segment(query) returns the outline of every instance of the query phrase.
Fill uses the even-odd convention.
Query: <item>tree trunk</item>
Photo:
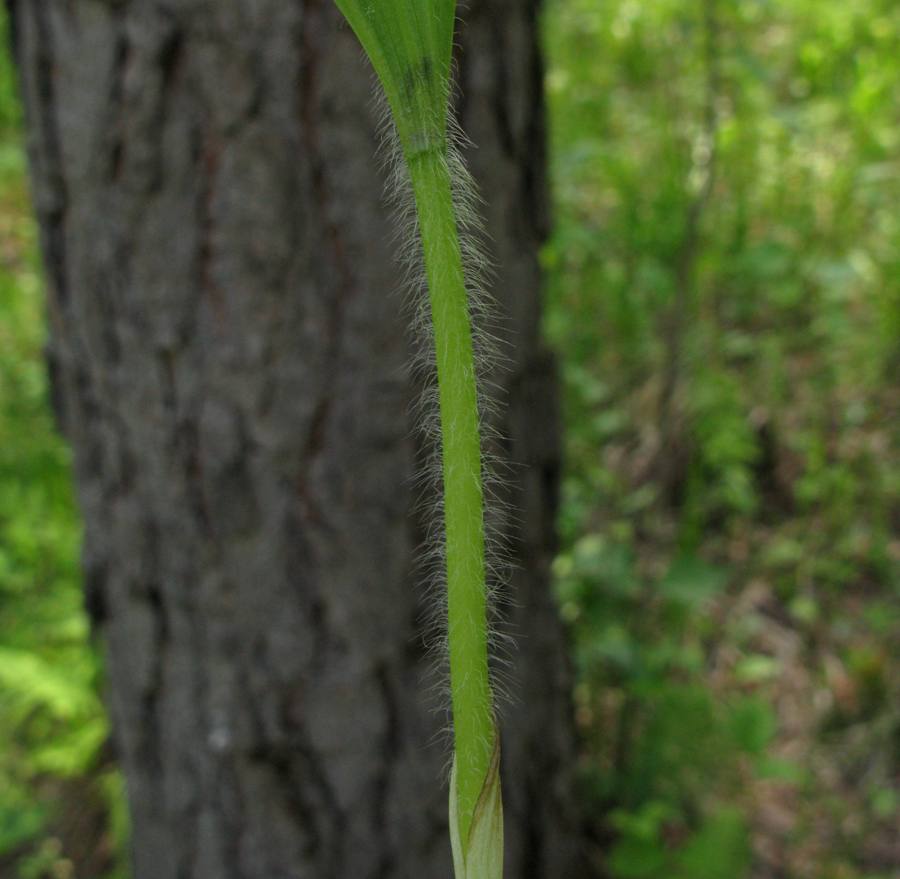
[[[106,650],[115,744],[128,783],[136,879],[449,878],[445,747],[435,742],[447,719],[433,711],[427,689],[433,660],[423,648],[423,596],[414,565],[421,529],[410,487],[418,450],[409,412],[414,389],[404,368],[409,354],[376,149],[371,75],[353,36],[328,0],[9,0],[25,101],[33,188],[46,266],[54,404],[72,446],[85,529],[86,603]],[[508,455],[517,463],[508,489],[519,516],[514,536],[513,704],[502,711],[509,877],[572,877],[579,846],[571,789],[573,750],[564,644],[548,586],[558,465],[555,379],[552,359],[540,349],[537,249],[544,230],[544,136],[535,0],[474,0],[458,37],[461,123],[478,147],[469,158],[482,187],[512,361],[506,384]]]

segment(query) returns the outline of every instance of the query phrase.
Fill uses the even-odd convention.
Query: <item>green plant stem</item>
[[[471,325],[458,231],[444,147],[432,147],[407,157],[416,204],[430,296],[440,401],[448,605],[448,633],[460,838],[466,841],[476,805],[489,768],[494,734],[491,691],[489,686],[486,611],[483,494],[478,405]]]

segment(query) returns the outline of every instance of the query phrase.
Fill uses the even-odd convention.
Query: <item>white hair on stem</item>
[[[417,552],[416,572],[424,591],[422,628],[426,647],[433,659],[428,690],[436,710],[446,713],[447,719],[438,736],[452,753],[447,620],[446,564],[443,515],[441,428],[434,341],[427,282],[416,206],[409,174],[388,101],[376,83],[375,96],[380,146],[379,157],[385,180],[385,191],[394,219],[391,242],[402,273],[398,287],[413,342],[409,371],[411,379],[421,390],[410,410],[424,456],[412,481],[417,495],[414,509],[424,523],[425,536]],[[510,361],[503,353],[501,310],[490,291],[494,278],[493,266],[486,254],[487,234],[480,214],[483,203],[462,152],[472,145],[450,111],[448,115],[446,166],[449,174],[466,288],[475,364],[481,451],[481,472],[484,509],[485,573],[490,679],[495,714],[510,700],[513,638],[505,611],[512,604],[507,587],[513,566],[509,533],[516,516],[510,504],[502,498],[514,465],[494,449],[502,448],[505,439],[499,428],[504,390],[500,377]]]

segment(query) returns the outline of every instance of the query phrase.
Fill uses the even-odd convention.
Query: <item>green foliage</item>
[[[737,757],[757,758],[763,755],[776,730],[772,708],[759,698],[736,696],[721,705],[706,685],[703,640],[710,633],[702,610],[727,588],[728,573],[693,556],[679,556],[657,580],[640,577],[633,554],[621,545],[609,544],[595,534],[578,541],[571,556],[564,555],[556,562],[562,608],[576,635],[581,684],[577,692],[579,711],[589,735],[610,761],[595,780],[600,807],[618,805],[616,824],[633,835],[654,815],[662,822],[686,816],[711,785],[737,781]],[[669,859],[662,858],[660,869],[669,870]],[[642,820],[634,826],[628,822],[639,815]]]
[[[612,821],[620,837],[609,858],[609,865],[615,875],[624,879],[731,879],[745,873],[750,865],[750,855],[744,818],[736,809],[724,808],[711,817],[696,831],[688,836],[675,851],[666,841],[666,834],[674,829],[669,822],[677,816],[664,802],[651,801],[635,812],[620,811],[613,814]]]
[[[811,770],[813,758],[838,763],[877,753],[879,792],[896,778],[896,751],[879,730],[898,732],[895,680],[900,676],[900,423],[896,380],[900,372],[900,176],[896,84],[900,79],[900,9],[892,2],[672,0],[548,0],[544,22],[556,224],[542,258],[548,274],[546,333],[563,358],[567,455],[560,520],[563,546],[555,567],[561,608],[575,635],[578,719],[587,744],[586,778],[616,842],[610,864],[614,877],[749,876],[748,832],[766,790],[791,798],[802,867],[781,863],[783,875],[867,876],[866,859],[886,833],[890,798],[854,781],[833,792],[837,813],[824,816],[825,780]],[[791,686],[830,693],[836,708],[819,716],[810,705],[805,739],[785,728],[780,702],[791,701]]]

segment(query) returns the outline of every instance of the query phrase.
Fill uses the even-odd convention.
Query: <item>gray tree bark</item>
[[[404,368],[409,355],[376,150],[372,79],[356,42],[328,0],[8,0],[26,108],[29,153],[48,284],[49,360],[59,421],[72,446],[85,531],[86,602],[106,651],[115,744],[128,783],[136,879],[370,879],[450,877],[444,748],[434,742],[446,720],[429,707],[430,659],[423,648],[423,595],[414,574],[422,525],[414,511],[411,481],[418,452],[408,407],[415,392]],[[477,148],[469,158],[484,195],[511,360],[505,430],[514,471],[508,491],[520,516],[513,542],[514,702],[502,712],[509,877],[578,876],[579,833],[570,784],[574,758],[564,643],[548,587],[559,454],[553,361],[540,347],[537,250],[544,232],[545,200],[541,74],[534,0],[472,0],[459,35],[460,117]]]

